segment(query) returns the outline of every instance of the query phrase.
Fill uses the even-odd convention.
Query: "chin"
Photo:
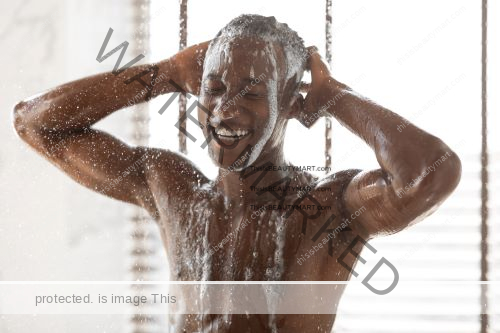
[[[209,155],[215,165],[220,168],[225,169],[232,169],[229,171],[242,170],[247,165],[249,161],[250,153],[246,154],[244,147],[238,150],[239,147],[235,147],[232,149],[225,149],[217,145],[214,148],[211,144],[209,147]]]
[[[214,143],[209,144],[209,155],[215,165],[219,168],[231,171],[241,171],[256,161],[261,151],[260,146],[246,143],[240,143],[232,149],[226,149],[214,142]]]

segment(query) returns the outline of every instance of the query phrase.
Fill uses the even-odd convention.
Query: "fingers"
[[[312,79],[313,83],[316,80],[321,80],[321,79],[331,75],[329,67],[327,63],[323,58],[319,52],[319,50],[315,45],[307,47],[308,56],[306,64],[306,70],[311,72]]]
[[[308,57],[309,59],[311,55],[317,53],[319,53],[319,51],[318,47],[314,46],[310,46],[306,48],[307,50]]]
[[[208,47],[211,41],[209,40],[188,47],[174,55],[171,59],[175,66],[177,73],[178,84],[188,92],[195,95],[199,95],[199,92],[203,70],[204,63]]]
[[[313,80],[320,77],[329,76],[330,74],[330,70],[328,65],[317,51],[309,57],[311,75]]]
[[[306,48],[307,50],[306,68],[307,71],[310,71],[310,59],[312,54],[320,52],[316,46],[310,46]]]

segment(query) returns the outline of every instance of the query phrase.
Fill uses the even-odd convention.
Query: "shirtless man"
[[[129,100],[145,102],[144,85],[139,82],[125,83],[128,79],[151,69],[151,65],[133,66],[118,74],[105,73],[67,83],[17,104],[14,111],[14,126],[20,137],[38,152],[82,185],[113,198],[137,205],[147,210],[159,224],[171,269],[171,277],[176,280],[315,280],[346,281],[352,274],[337,260],[356,236],[368,240],[376,236],[396,233],[421,220],[435,210],[457,186],[461,173],[461,163],[456,154],[438,138],[416,127],[403,118],[355,92],[332,77],[328,68],[314,48],[305,49],[302,39],[285,24],[277,23],[273,17],[245,15],[231,21],[212,41],[192,46],[168,59],[155,64],[159,75],[168,78],[152,86],[151,97],[179,90],[170,81],[199,98],[198,119],[208,142],[208,152],[219,168],[219,176],[215,181],[209,179],[183,155],[166,150],[146,147],[131,147],[108,134],[94,129],[93,125],[110,114],[127,106]],[[294,118],[309,128],[320,116],[331,116],[355,133],[372,148],[381,168],[372,171],[349,170],[317,178],[305,172],[287,169],[252,172],[251,166],[288,166],[283,153],[284,135],[288,120]],[[336,317],[332,315],[280,315],[272,322],[264,315],[207,316],[203,318],[185,315],[178,332],[210,331],[217,332],[330,332]],[[326,224],[331,231],[362,208],[363,212],[326,246],[305,262],[296,259],[319,242],[314,236]],[[279,184],[303,188],[308,191],[257,191],[251,186],[262,187]],[[256,210],[263,205],[290,205],[295,203],[307,208],[287,210],[263,209],[256,219]],[[304,70],[311,70],[312,80],[305,98],[299,93]],[[356,258],[350,255],[342,260],[350,267],[354,266]],[[125,173],[115,187],[108,184]],[[443,161],[429,173],[429,167],[439,160]],[[251,221],[245,228],[238,228],[243,221]],[[235,163],[243,156],[245,161],[243,165]],[[403,131],[396,130],[400,124],[406,124]],[[128,167],[135,164],[141,166],[132,170]],[[331,209],[318,210],[320,205]]]

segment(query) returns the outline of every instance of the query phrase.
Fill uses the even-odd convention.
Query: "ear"
[[[296,119],[300,121],[301,121],[302,117],[304,103],[304,99],[302,95],[297,91],[292,97],[290,101],[289,108],[289,112],[287,116],[288,119]]]
[[[289,111],[287,119],[294,119],[298,120],[301,124],[307,128],[310,128],[313,124],[308,117],[305,111],[305,100],[302,94],[298,92],[292,97],[290,104]]]

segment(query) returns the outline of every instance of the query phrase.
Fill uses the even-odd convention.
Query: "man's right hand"
[[[194,95],[199,96],[203,71],[203,66],[207,49],[210,41],[204,42],[190,46],[173,56],[172,59],[176,67],[176,79],[180,82],[174,82],[178,85],[182,87],[185,91]]]

